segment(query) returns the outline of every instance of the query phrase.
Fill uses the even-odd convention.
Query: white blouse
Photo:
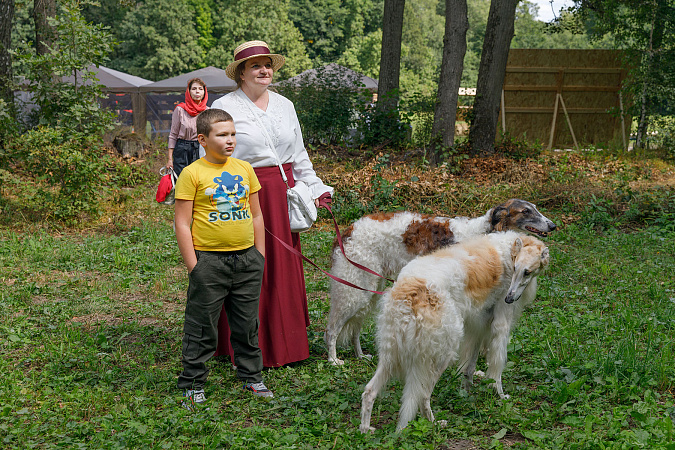
[[[211,107],[225,110],[233,117],[235,126],[237,143],[232,156],[248,162],[254,167],[260,167],[277,166],[277,158],[272,150],[266,143],[265,135],[261,130],[258,123],[262,123],[271,139],[281,164],[292,163],[292,171],[295,181],[302,181],[308,185],[315,199],[327,192],[333,195],[333,188],[324,184],[316,174],[303,143],[301,129],[294,106],[291,101],[276,93],[268,90],[269,100],[267,111],[263,111],[252,102],[240,88],[231,93],[214,101]]]

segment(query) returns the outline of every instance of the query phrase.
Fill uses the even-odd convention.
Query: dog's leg
[[[360,332],[360,325],[353,326],[355,317],[363,307],[368,305],[371,294],[363,291],[359,291],[347,286],[341,285],[332,280],[331,293],[331,304],[326,331],[324,337],[328,354],[328,360],[334,365],[342,365],[345,361],[338,359],[336,353],[337,341],[346,325],[349,323],[345,332],[351,332],[351,328],[357,328],[356,333]],[[361,278],[359,282],[364,281]]]
[[[370,294],[368,300],[367,311],[360,314],[361,318],[357,323],[356,320],[352,329],[352,342],[355,352],[355,356],[360,359],[363,358],[372,359],[372,355],[363,353],[360,342],[360,335],[365,318],[375,309],[377,302],[380,296],[375,294]],[[384,290],[386,283],[384,279],[379,279],[376,283],[374,290],[382,292]],[[372,282],[376,279],[372,278]]]
[[[379,364],[377,369],[373,377],[367,385],[362,395],[362,405],[360,431],[363,433],[371,432],[375,430],[375,428],[370,426],[372,412],[374,401],[382,387],[386,384],[390,376],[389,370],[385,369],[384,364]]]
[[[336,305],[338,296],[334,294],[331,298],[331,308],[329,314],[327,327],[324,335],[324,339],[326,344],[328,356],[328,361],[334,365],[341,365],[345,362],[337,358],[336,349],[337,345],[337,341],[339,334],[350,317],[342,311],[340,307]]]
[[[461,357],[461,362],[460,369],[463,375],[463,380],[462,385],[464,390],[469,391],[473,383],[474,374],[481,346],[481,341],[480,336],[478,336],[474,333],[467,333],[464,337],[464,341],[462,342],[460,351]]]
[[[493,386],[502,399],[508,399],[510,395],[504,394],[502,384],[502,375],[507,359],[507,348],[509,340],[511,325],[511,321],[513,308],[509,308],[510,305],[504,305],[503,314],[496,314],[491,326],[492,338],[487,349],[487,355],[488,369],[485,377],[494,380]]]

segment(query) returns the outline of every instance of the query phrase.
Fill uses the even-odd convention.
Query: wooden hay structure
[[[511,49],[508,58],[500,111],[501,129],[515,138],[542,142],[548,149],[574,147],[579,148],[586,145],[627,147],[627,142],[631,120],[625,112],[626,105],[620,91],[627,71],[621,65],[621,53],[613,50],[563,50],[541,49]]]

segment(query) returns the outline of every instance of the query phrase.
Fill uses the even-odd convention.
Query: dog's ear
[[[508,215],[508,209],[502,206],[498,206],[493,209],[491,215],[491,229],[494,231],[506,231],[505,220]]]
[[[542,267],[547,267],[550,261],[549,250],[547,246],[543,251],[541,255],[541,263]]]
[[[520,237],[518,237],[513,244],[511,250],[511,256],[514,263],[516,259],[523,246],[523,243]]]

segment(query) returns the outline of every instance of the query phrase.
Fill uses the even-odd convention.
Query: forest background
[[[306,70],[334,62],[376,79],[379,75],[384,0],[148,0],[141,2],[130,0],[101,0],[98,5],[84,3],[81,10],[84,18],[88,21],[108,28],[116,43],[104,66],[156,81],[208,66],[225,67],[231,62],[232,50],[241,42],[255,38],[267,41],[274,51],[285,55],[288,63],[277,73],[277,82]],[[435,95],[442,53],[445,17],[445,2],[436,0],[407,0],[405,9],[402,41],[400,91],[403,96]],[[585,30],[573,27],[574,20],[571,14],[563,14],[554,26],[537,20],[539,7],[530,1],[524,0],[517,7],[514,36],[510,48],[612,48],[612,38],[591,40]],[[475,88],[490,4],[490,0],[468,0],[469,25],[462,86]],[[33,51],[32,0],[16,3],[14,24],[12,32],[12,48],[19,53]],[[14,75],[26,75],[28,71],[20,59],[14,59]]]

